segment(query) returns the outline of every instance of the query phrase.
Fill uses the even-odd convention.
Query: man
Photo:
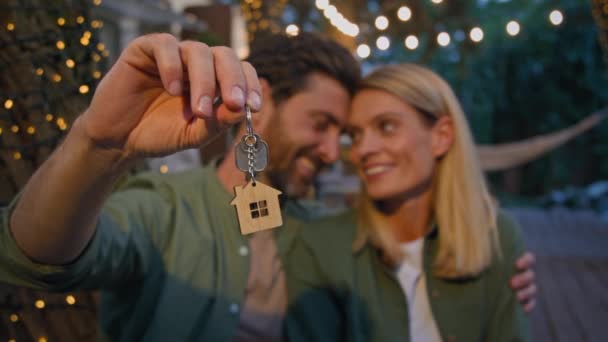
[[[250,63],[240,63],[229,48],[210,48],[201,43],[179,42],[165,33],[137,38],[124,52],[100,84],[88,109],[76,120],[62,145],[39,169],[16,200],[0,213],[3,225],[0,234],[0,276],[2,280],[41,289],[101,288],[100,326],[104,338],[114,340],[269,340],[281,338],[281,321],[287,307],[286,288],[281,259],[296,236],[297,220],[305,211],[293,201],[284,202],[284,227],[243,237],[240,233],[234,209],[230,204],[234,186],[246,184],[244,174],[235,167],[234,152],[228,153],[219,164],[177,175],[143,175],[128,181],[112,194],[117,179],[139,158],[162,155],[203,144],[220,130],[242,119],[245,102],[255,111],[254,130],[267,140],[270,148],[269,164],[261,179],[284,191],[290,197],[302,196],[321,167],[338,159],[338,138],[358,76],[358,66],[348,51],[331,41],[307,34],[294,38],[274,36],[253,47],[250,60],[259,73],[260,81]],[[530,297],[530,271],[521,280],[524,297]],[[216,92],[222,95],[222,105],[212,106]],[[525,270],[531,264],[523,260]]]

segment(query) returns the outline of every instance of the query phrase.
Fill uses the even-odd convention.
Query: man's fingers
[[[215,69],[213,63],[213,55],[210,48],[206,45],[202,43],[191,41],[184,41],[179,44],[181,55],[187,70],[189,82],[191,108],[195,116],[211,118],[213,114],[213,99],[215,96],[216,90]]]
[[[512,277],[510,284],[512,288],[516,290],[524,288],[534,284],[535,275],[533,270],[529,269],[529,270],[517,274]]]
[[[240,62],[232,50],[226,47],[214,47],[212,48],[216,79],[219,84],[222,99],[224,104],[230,111],[237,112],[242,111],[247,99],[247,86],[245,77]]]
[[[261,96],[261,86],[258,78],[257,73],[254,68],[250,63],[246,62],[242,62],[242,67],[245,77],[247,85],[248,93],[247,99],[247,103],[253,111],[257,111],[261,110],[262,103]]]
[[[524,310],[526,313],[530,313],[534,309],[536,304],[536,300],[534,299],[533,299],[524,305]]]
[[[522,289],[517,292],[517,298],[520,303],[525,303],[535,298],[537,290],[536,285],[532,284],[532,285]]]
[[[178,46],[178,42],[176,38],[169,34],[163,33],[150,35],[139,38],[142,41],[135,46],[140,47],[145,54],[154,59],[156,63],[158,72],[165,90],[170,94],[176,96],[181,95],[183,88],[183,68]]]
[[[521,257],[517,259],[516,264],[517,267],[520,271],[523,270],[529,269],[533,267],[535,263],[535,257],[533,253],[529,252],[525,252]]]

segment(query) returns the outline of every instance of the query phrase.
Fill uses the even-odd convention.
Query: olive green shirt
[[[359,250],[353,251],[357,222],[354,210],[341,215],[316,222],[299,230],[299,235],[289,253],[285,267],[287,273],[289,302],[286,329],[289,336],[296,340],[321,341],[406,341],[410,339],[407,301],[393,269],[384,263],[379,251],[368,242]],[[502,258],[495,258],[491,265],[477,277],[465,279],[451,280],[439,278],[433,274],[432,267],[438,248],[437,228],[425,238],[423,254],[423,267],[427,281],[427,291],[432,312],[443,341],[530,341],[528,322],[513,292],[508,286],[509,280],[515,271],[514,267],[516,259],[523,251],[523,244],[517,225],[502,213],[497,221]]]
[[[100,215],[96,233],[84,252],[74,263],[64,266],[39,265],[28,259],[15,244],[9,229],[9,218],[16,200],[9,207],[0,209],[0,280],[41,290],[60,291],[78,289],[101,289],[100,320],[102,339],[117,341],[188,341],[193,340],[230,341],[239,328],[239,318],[247,290],[251,256],[248,236],[241,235],[234,206],[229,204],[233,196],[222,187],[213,167],[205,168],[177,174],[144,174],[126,181],[106,202]],[[294,216],[303,217],[307,211],[291,202],[284,206],[284,227],[272,230],[279,254],[284,255],[293,241],[298,224]]]

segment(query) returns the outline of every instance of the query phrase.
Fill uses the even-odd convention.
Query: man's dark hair
[[[272,34],[266,35],[254,41],[251,46],[250,54],[247,60],[257,70],[258,77],[266,79],[272,87],[272,97],[274,102],[278,103],[292,96],[306,87],[308,76],[315,72],[319,72],[336,80],[353,96],[360,78],[360,71],[358,63],[347,49],[330,39],[317,34],[303,32],[293,38],[283,34]]]

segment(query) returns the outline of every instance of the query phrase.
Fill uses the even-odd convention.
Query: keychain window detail
[[[254,219],[261,217],[264,217],[269,215],[269,213],[267,208],[267,204],[266,200],[262,200],[262,201],[250,203],[251,217]]]

